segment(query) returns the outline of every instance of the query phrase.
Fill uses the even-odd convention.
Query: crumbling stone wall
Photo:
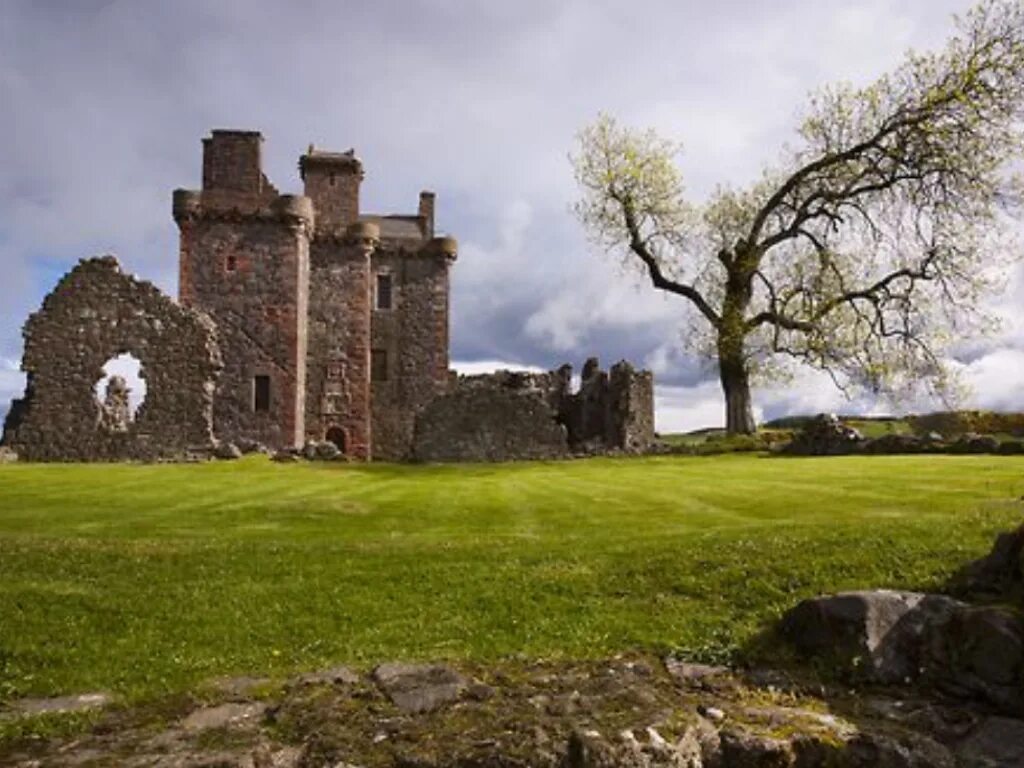
[[[72,461],[174,458],[190,449],[210,447],[212,440],[214,386],[222,364],[213,322],[204,314],[177,305],[151,284],[123,274],[114,256],[84,259],[60,281],[38,311],[29,317],[24,329],[25,348],[22,366],[28,377],[27,393],[16,410],[18,416],[4,440],[24,459],[32,461]],[[95,384],[104,376],[103,365],[110,359],[127,352],[139,360],[148,391],[133,420],[128,413],[124,381],[110,381],[105,404],[96,397]]]
[[[653,378],[649,371],[636,371],[627,361],[620,361],[607,373],[602,370],[596,358],[589,358],[584,365],[579,392],[563,401],[561,413],[570,433],[570,441],[573,446],[593,446],[635,451],[644,450],[654,442],[654,411]]]
[[[568,452],[568,435],[545,396],[548,392],[533,385],[537,383],[528,376],[503,372],[490,376],[461,378],[451,393],[435,399],[420,413],[415,423],[413,455],[419,461],[505,461],[515,459],[547,459],[565,456]]]
[[[655,440],[653,378],[649,371],[636,371],[627,361],[619,361],[608,373],[601,369],[597,358],[590,358],[584,363],[579,391],[565,395],[559,406],[560,419],[566,424],[570,438],[570,444],[575,450],[596,451],[606,449],[641,451],[651,446]]]
[[[416,417],[413,447],[413,458],[424,461],[457,461],[555,458],[572,452],[643,451],[654,442],[653,378],[649,371],[635,371],[627,362],[619,362],[607,373],[601,370],[595,357],[585,364],[579,392],[571,392],[572,367],[567,364],[556,370],[543,373],[502,371],[487,375],[458,377],[449,393],[434,400]]]

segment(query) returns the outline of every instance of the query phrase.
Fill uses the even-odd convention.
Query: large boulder
[[[825,663],[848,679],[884,684],[919,682],[962,699],[981,700],[1003,713],[1018,716],[1024,713],[1024,622],[1018,612],[1006,607],[968,605],[945,596],[882,590],[844,593],[804,600],[782,618],[781,635],[802,655]]]
[[[810,456],[833,455],[845,455],[857,452],[863,447],[864,439],[859,431],[842,423],[838,417],[833,414],[820,414],[809,421],[803,428],[783,450],[785,454]]]
[[[801,655],[826,660],[848,675],[879,683],[899,683],[917,676],[925,660],[925,635],[935,623],[949,619],[963,604],[944,596],[886,590],[844,593],[805,600],[784,615],[781,626],[782,635]]]
[[[981,700],[997,708],[1000,712],[1020,717],[1024,714],[1024,623],[1016,611],[999,606],[960,607],[945,621],[933,626],[928,634],[925,671],[931,684],[942,691],[960,698]]]
[[[996,599],[1012,603],[1024,605],[1024,524],[1015,530],[999,534],[989,554],[967,565],[953,580],[957,590],[971,597],[987,600]]]
[[[375,668],[372,674],[373,680],[398,709],[406,713],[415,714],[430,712],[455,702],[467,687],[468,683],[464,677],[452,668],[445,665],[386,663]]]

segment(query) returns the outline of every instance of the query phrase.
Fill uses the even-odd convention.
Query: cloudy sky
[[[576,193],[567,157],[579,129],[604,110],[630,125],[655,128],[686,146],[680,162],[694,199],[705,198],[719,182],[743,186],[791,140],[798,112],[811,88],[840,79],[864,84],[900,63],[907,49],[939,47],[951,30],[951,15],[970,7],[964,0],[728,0],[475,2],[464,0],[314,2],[95,0],[0,0],[0,414],[22,386],[20,325],[64,271],[81,257],[113,251],[127,269],[176,294],[176,228],[169,212],[172,188],[200,186],[201,139],[212,127],[262,130],[266,172],[282,191],[301,191],[295,161],[310,141],[330,150],[355,147],[367,170],[363,209],[381,213],[413,211],[421,188],[437,191],[439,227],[460,239],[460,257],[453,274],[452,354],[458,366],[478,369],[501,363],[548,368],[596,353],[608,364],[624,357],[654,369],[658,386],[658,426],[663,432],[722,423],[722,403],[713,372],[680,351],[680,300],[658,294],[590,247],[568,209]],[[1024,408],[1024,324],[1016,311],[1024,295],[1020,274],[998,305],[1008,316],[1004,334],[963,360],[976,407]],[[755,398],[762,417],[809,411],[879,409],[869,401],[846,403],[825,381],[809,376],[784,389],[761,389]]]

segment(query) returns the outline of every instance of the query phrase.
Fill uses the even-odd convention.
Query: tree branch
[[[697,289],[693,286],[677,282],[665,276],[654,254],[650,251],[642,234],[630,200],[611,195],[620,204],[629,236],[629,248],[645,265],[654,287],[686,298],[693,303],[711,324],[717,327],[720,321],[720,317]]]

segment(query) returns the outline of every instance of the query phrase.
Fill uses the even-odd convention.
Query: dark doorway
[[[333,426],[326,431],[326,440],[332,443],[338,448],[341,453],[346,453],[346,433],[341,427]]]

